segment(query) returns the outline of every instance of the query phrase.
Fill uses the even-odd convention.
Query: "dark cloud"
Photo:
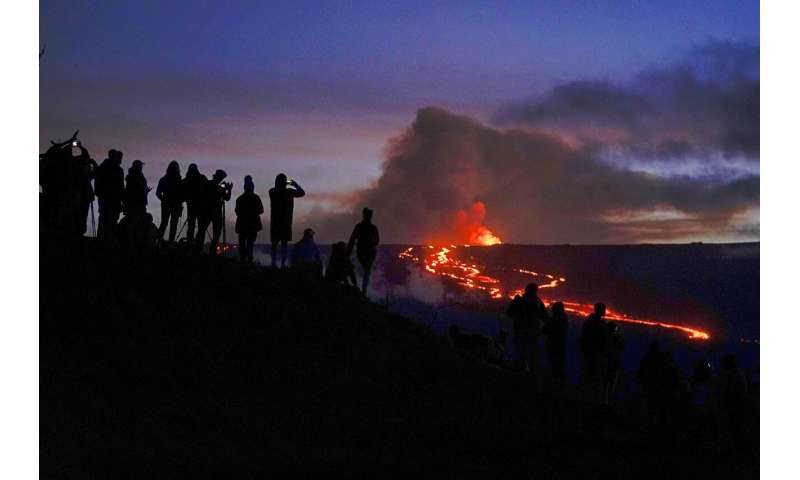
[[[307,218],[327,241],[346,237],[362,206],[374,208],[384,240],[401,243],[436,242],[467,242],[471,240],[463,226],[484,224],[506,241],[521,243],[589,243],[664,240],[711,235],[729,230],[735,218],[758,204],[759,177],[752,176],[725,183],[710,183],[690,178],[672,179],[616,168],[598,160],[590,149],[575,147],[548,133],[520,130],[499,130],[438,108],[426,108],[418,111],[416,119],[406,132],[389,143],[382,175],[375,186],[360,192],[354,198],[351,212]]]
[[[666,68],[652,69],[641,72],[630,83],[618,84],[602,81],[576,81],[557,86],[540,98],[512,103],[500,109],[493,120],[499,125],[519,125],[553,130],[584,142],[626,147],[628,154],[644,158],[681,159],[689,155],[701,158],[712,158],[717,151],[727,157],[742,156],[757,162],[759,155],[760,131],[759,103],[760,99],[759,46],[739,43],[713,41],[691,50],[680,60]]]

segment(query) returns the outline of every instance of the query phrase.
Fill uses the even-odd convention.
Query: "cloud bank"
[[[690,51],[681,59],[666,67],[642,71],[628,84],[615,84],[605,81],[575,81],[557,86],[540,98],[513,102],[500,109],[495,116],[494,123],[505,126],[520,125],[553,131],[585,144],[593,144],[605,153],[647,161],[652,160],[685,160],[690,158],[713,161],[737,158],[757,163],[759,158],[760,132],[759,103],[760,99],[759,46],[739,43],[711,41]]]

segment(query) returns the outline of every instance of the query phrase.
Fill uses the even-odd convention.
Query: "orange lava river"
[[[492,299],[512,298],[523,293],[524,289],[510,290],[504,289],[499,279],[484,274],[479,265],[462,262],[454,253],[460,247],[453,245],[446,247],[435,247],[431,245],[425,247],[409,247],[399,254],[400,259],[420,264],[426,271],[432,274],[452,278],[460,285],[466,288],[484,291]],[[626,314],[607,308],[606,319],[621,322],[677,330],[687,334],[690,339],[701,340],[710,340],[710,334],[702,330],[686,326],[655,321],[646,319],[634,318]],[[514,272],[527,276],[537,283],[540,289],[553,289],[566,282],[566,278],[554,275],[521,268],[513,268]],[[566,311],[583,315],[589,315],[593,310],[593,305],[570,301],[562,300]],[[547,304],[549,300],[542,299]]]

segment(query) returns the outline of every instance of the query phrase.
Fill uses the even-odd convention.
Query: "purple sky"
[[[736,139],[743,133],[734,120],[748,114],[730,110],[739,90],[729,84],[743,76],[758,81],[759,6],[757,1],[502,2],[372,2],[148,2],[40,1],[40,41],[47,49],[40,62],[40,149],[80,128],[83,142],[99,162],[112,146],[125,152],[124,168],[134,159],[143,159],[150,184],[155,185],[170,160],[198,163],[204,174],[223,167],[239,192],[243,175],[253,174],[259,191],[264,192],[279,171],[297,179],[311,195],[296,205],[299,218],[317,218],[329,211],[356,211],[361,207],[349,203],[356,191],[375,185],[381,175],[387,141],[410,127],[421,107],[436,106],[497,129],[513,128],[546,129],[584,149],[603,143],[602,163],[666,178],[684,177],[714,185],[758,174],[758,152],[716,141],[723,133],[685,122],[685,118],[732,119]],[[684,110],[661,116],[663,104],[680,100],[657,98],[649,89],[655,83],[648,72],[669,83],[685,60],[709,43],[755,49],[755,73],[738,71],[750,60],[716,47],[712,63],[696,68],[697,78],[712,77],[724,94],[720,104],[708,105],[687,118]],[[660,109],[635,114],[635,122],[599,132],[608,110],[592,110],[591,132],[587,134],[586,112],[564,112],[559,87],[585,81],[613,84],[624,100],[630,92]],[[758,202],[750,197],[738,203],[725,200],[736,213],[735,223],[707,231],[687,230],[687,236],[671,240],[758,240]],[[663,154],[662,145],[674,146],[688,139],[691,153]],[[538,241],[520,230],[505,228],[513,234],[509,241]],[[670,201],[658,198],[656,215],[676,210]],[[629,135],[623,143],[608,140],[622,128]],[[652,240],[652,228],[646,236],[618,237],[621,241]],[[603,212],[603,219],[620,213],[617,203],[613,212]],[[485,222],[491,225],[493,208],[490,204]],[[151,197],[151,210],[157,215],[157,202]],[[639,209],[625,218],[641,216]]]

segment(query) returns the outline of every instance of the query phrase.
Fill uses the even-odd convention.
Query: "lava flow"
[[[399,253],[399,258],[421,264],[426,271],[432,274],[448,277],[467,288],[483,291],[492,299],[512,298],[523,293],[524,289],[508,291],[503,288],[499,279],[483,274],[480,266],[460,261],[453,253],[458,248],[455,244],[448,247],[436,247],[430,245],[424,248],[421,255],[415,255],[415,249],[421,247],[410,247]],[[702,330],[681,325],[672,324],[645,319],[634,318],[626,314],[607,308],[606,318],[615,321],[678,330],[688,334],[690,339],[709,340],[710,334]],[[546,289],[555,288],[567,281],[564,277],[543,273],[521,268],[515,268],[511,271],[527,276],[535,278],[540,289]],[[570,301],[563,301],[566,311],[586,316],[593,312],[593,305]],[[544,303],[549,303],[547,299],[543,299]]]

